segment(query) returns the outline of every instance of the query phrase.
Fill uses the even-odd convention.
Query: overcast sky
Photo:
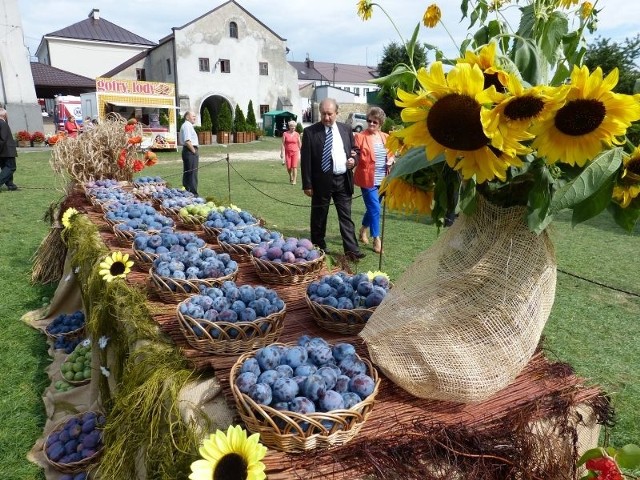
[[[302,61],[308,56],[313,60],[319,61],[377,66],[385,45],[400,38],[381,10],[374,7],[372,20],[362,22],[356,15],[357,0],[325,0],[313,2],[308,0],[238,0],[239,4],[277,34],[286,39],[290,50],[288,60]],[[154,42],[171,33],[171,27],[179,27],[224,3],[220,0],[18,0],[26,44],[33,57],[43,35],[60,29],[85,19],[93,8],[98,8],[102,17],[120,26]],[[599,0],[600,15],[597,34],[618,41],[640,34],[640,0]],[[424,10],[434,0],[380,0],[405,38],[410,37]],[[438,4],[442,10],[444,23],[458,44],[464,39],[468,21],[460,22],[460,0],[439,0]],[[420,41],[440,46],[448,54],[454,54],[453,43],[441,25],[433,29],[421,28]]]

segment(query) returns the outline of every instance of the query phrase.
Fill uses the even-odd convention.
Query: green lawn
[[[610,432],[611,443],[618,446],[631,442],[640,443],[640,372],[638,368],[640,327],[640,278],[636,271],[633,252],[640,251],[640,228],[630,236],[620,230],[604,215],[572,230],[569,217],[557,219],[550,231],[556,247],[559,267],[556,302],[545,330],[546,344],[550,357],[569,362],[587,381],[599,384],[611,395],[619,422]],[[4,367],[0,382],[0,457],[3,461],[3,478],[26,480],[45,478],[39,470],[25,459],[26,454],[40,434],[44,423],[44,410],[40,397],[48,382],[44,369],[48,363],[45,337],[18,321],[21,315],[42,305],[53,293],[52,287],[30,285],[30,259],[49,227],[42,217],[50,203],[61,198],[60,183],[53,179],[46,152],[21,152],[15,181],[22,189],[16,192],[0,191],[0,239],[4,246],[0,261],[1,294],[0,301],[0,323],[5,327],[0,339],[0,364]],[[280,139],[266,138],[253,144],[207,147],[201,147],[201,156],[220,161],[202,161],[199,193],[222,200],[228,196],[227,175],[231,178],[231,202],[265,219],[267,226],[295,236],[308,236],[309,199],[303,195],[300,185],[289,186],[287,174],[279,159]],[[417,254],[429,246],[438,235],[435,228],[399,215],[387,214],[385,225],[385,255],[382,268],[396,278]],[[178,153],[162,153],[158,165],[142,173],[163,176],[176,186],[180,183],[182,165]],[[329,220],[328,249],[340,250],[341,244],[335,213],[332,209]],[[273,151],[272,159],[246,162],[247,154],[253,150]],[[369,249],[368,256],[359,266],[360,270],[378,269],[378,260]],[[358,226],[364,210],[362,200],[358,198],[354,200],[354,220]],[[224,160],[229,153],[230,165]],[[562,272],[570,272],[584,280]]]

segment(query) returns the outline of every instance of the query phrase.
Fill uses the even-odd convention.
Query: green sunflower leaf
[[[541,50],[548,63],[555,64],[557,59],[559,48],[563,38],[568,33],[568,21],[566,15],[559,11],[555,11],[550,14],[548,18],[544,23],[544,27],[539,41]]]
[[[586,463],[589,460],[604,457],[604,450],[601,446],[587,450],[579,459],[576,465],[579,467]]]
[[[413,62],[416,42],[420,28],[420,23],[418,23],[415,28],[412,36],[408,43],[407,42],[406,48],[408,56],[408,57],[412,63]]]
[[[596,216],[600,213],[610,204],[615,180],[614,176],[610,176],[606,180],[595,193],[577,205],[573,207],[572,224],[574,226]]]
[[[467,215],[472,215],[476,210],[477,206],[476,187],[476,183],[473,177],[465,182],[464,183],[460,195],[459,201],[458,205],[460,210]]]
[[[623,208],[618,204],[612,201],[607,208],[616,223],[622,228],[629,233],[633,232],[635,226],[640,218],[640,208]]]
[[[527,222],[530,230],[539,235],[551,222],[554,216],[549,213],[551,202],[551,186],[554,181],[548,169],[545,165],[535,165],[535,168],[531,168],[534,178],[533,186],[529,192]]]
[[[561,210],[574,208],[588,199],[602,193],[603,186],[607,185],[607,188],[613,186],[613,178],[617,173],[622,161],[622,148],[615,148],[600,154],[578,175],[572,180],[556,191],[552,199],[550,212],[554,214],[560,212]],[[601,206],[600,210],[604,209],[607,205],[611,197]]]
[[[410,175],[418,171],[438,164],[444,162],[444,156],[443,153],[431,161],[428,161],[426,155],[426,149],[423,147],[416,147],[411,149],[405,154],[398,158],[394,166],[388,176],[387,176],[389,180],[399,177]]]
[[[516,43],[513,61],[521,74],[522,78],[531,85],[539,84],[542,74],[540,66],[541,62],[540,51],[535,42],[530,39],[522,39]]]
[[[619,466],[626,469],[637,469],[640,465],[640,446],[633,444],[627,444],[618,450],[616,457],[616,460]]]

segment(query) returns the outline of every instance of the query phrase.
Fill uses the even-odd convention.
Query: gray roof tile
[[[113,43],[119,43],[148,46],[154,46],[155,43],[114,24],[103,18],[98,19],[90,18],[86,19],[59,30],[46,34],[45,37],[57,37],[108,42]]]

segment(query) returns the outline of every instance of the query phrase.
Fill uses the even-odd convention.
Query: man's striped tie
[[[329,172],[332,168],[332,128],[329,128],[327,132],[322,155],[322,160],[321,167],[324,172]]]

